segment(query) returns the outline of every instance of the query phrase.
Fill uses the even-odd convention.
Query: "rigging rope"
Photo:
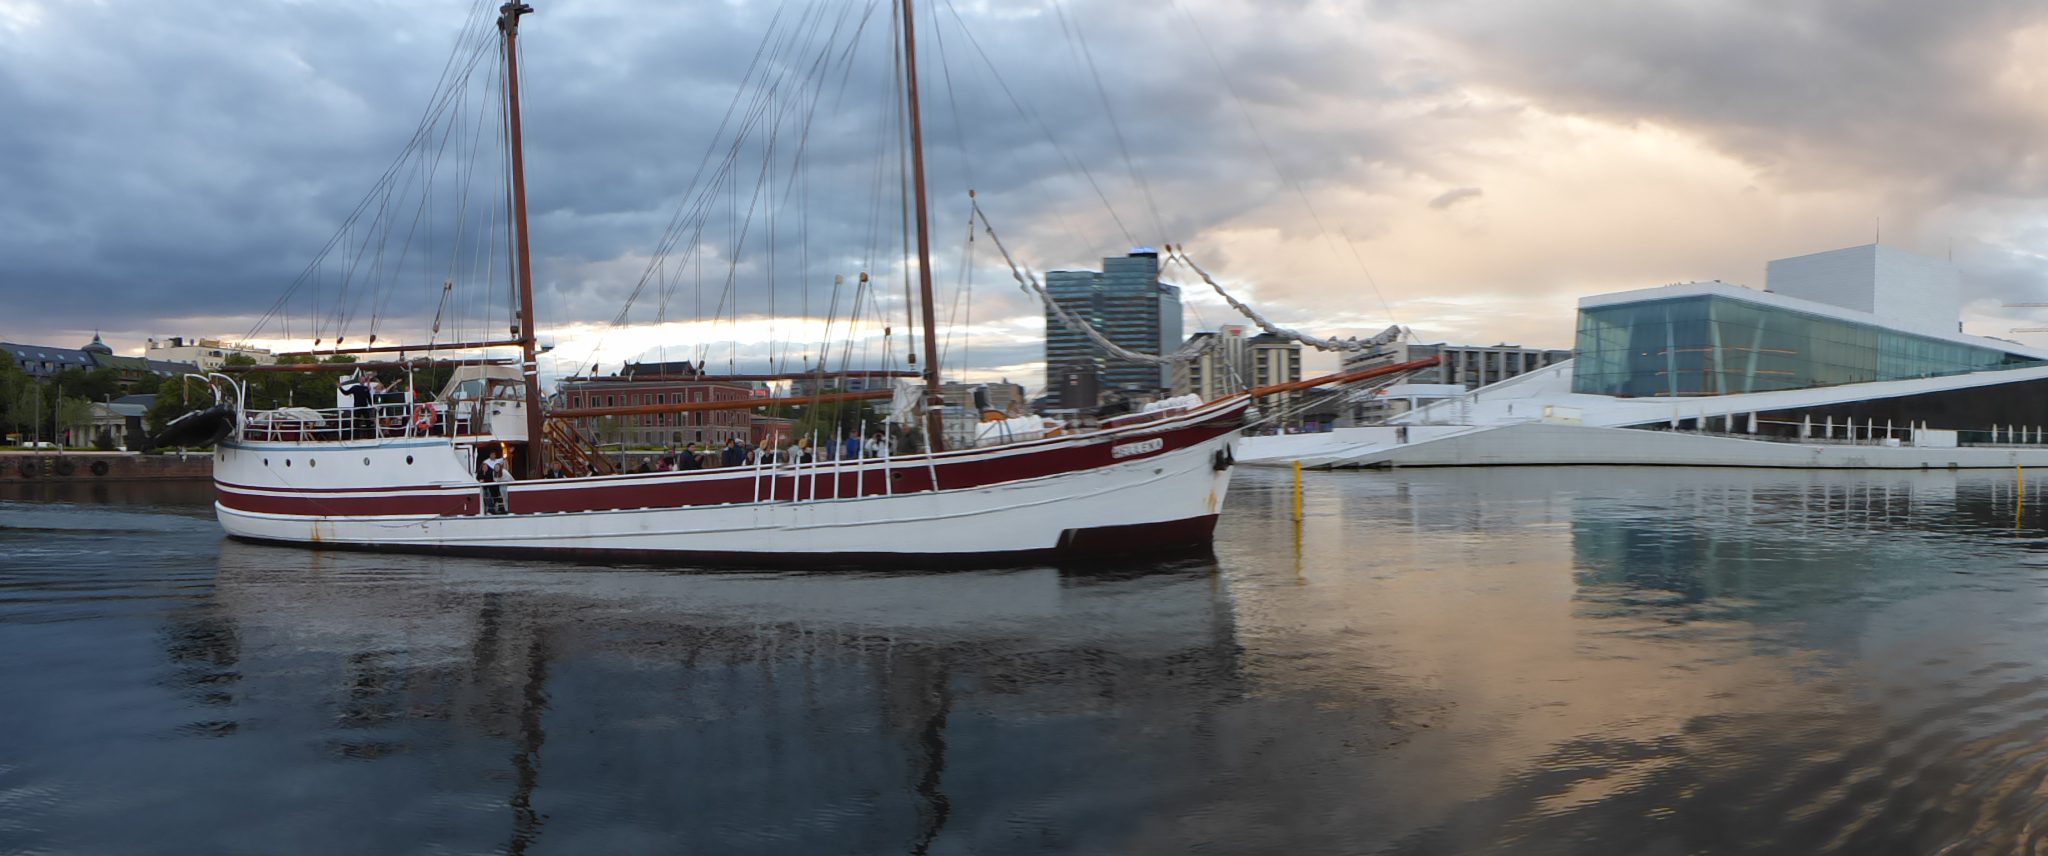
[[[1148,354],[1130,350],[1111,340],[1083,319],[1076,316],[1049,294],[1034,274],[1020,267],[994,230],[984,212],[974,202],[972,214],[982,222],[983,229],[1002,256],[1022,290],[1038,298],[1067,327],[1086,336],[1098,346],[1119,359],[1153,365],[1168,365],[1191,360],[1213,345],[1214,337],[1191,339],[1174,352],[1163,355]]]
[[[300,273],[242,337],[239,346],[248,346],[271,322],[286,313],[291,300],[303,286],[308,288],[314,322],[313,336],[322,337],[318,293],[320,272],[331,253],[339,247],[346,253],[352,229],[373,203],[388,204],[392,183],[432,139],[433,133],[465,87],[479,61],[490,54],[497,35],[477,25],[494,5],[487,0],[473,4],[460,35],[453,44],[427,104],[407,143]],[[338,306],[332,314],[337,327],[345,323],[342,319],[355,313]],[[345,277],[337,303],[347,301],[347,283],[348,273]],[[336,329],[337,338],[344,333]]]
[[[1231,97],[1269,164],[1281,182],[1294,191],[1327,243],[1335,250],[1335,242],[1319,213],[1298,181],[1289,176],[1284,170],[1238,89],[1194,15],[1174,0],[1168,0],[1182,15],[1196,36],[1225,90]],[[1388,324],[1398,324],[1387,300],[1348,234],[1340,232],[1353,260],[1373,291],[1388,319]]]
[[[1262,407],[1262,412],[1250,419],[1248,428],[1290,421],[1311,410],[1330,403],[1327,398],[1287,393],[1274,397],[1283,404],[1277,406],[1269,404]],[[1341,407],[1366,401],[1388,388],[1407,381],[1429,370],[1418,369],[1339,386],[1342,393],[1337,403]]]
[[[1354,338],[1338,339],[1325,338],[1277,325],[1250,306],[1229,293],[1207,272],[1186,255],[1182,246],[1167,245],[1165,253],[1169,261],[1184,264],[1204,281],[1232,307],[1267,333],[1289,339],[1323,351],[1363,351],[1377,346],[1374,342]]]
[[[1131,179],[1141,192],[1154,222],[1156,233],[1162,242],[1167,232],[1149,185],[1136,168],[1115,110],[1110,101],[1085,38],[1077,24],[1070,24],[1059,0],[1053,0],[1052,4],[1062,30],[1068,40],[1070,52],[1076,45],[1104,110],[1104,114]]]
[[[1116,343],[1054,299],[1034,274],[1020,266],[996,233],[986,215],[977,202],[972,205],[973,213],[1009,267],[1013,277],[1025,292],[1038,298],[1065,326],[1082,334],[1117,358],[1155,365],[1165,365],[1191,360],[1213,345],[1214,337],[1191,339],[1173,352],[1163,355],[1154,355],[1133,351]],[[1267,333],[1321,350],[1346,352],[1369,350],[1379,344],[1371,340],[1323,338],[1275,324],[1247,304],[1233,296],[1177,246],[1167,245],[1165,252],[1168,259],[1184,264],[1199,276],[1229,304]]]
[[[1080,173],[1101,202],[1111,219],[1131,246],[1139,243],[1116,210],[1092,173],[1083,162],[1075,158],[1039,114],[1028,108],[1009,86],[992,60],[968,27],[951,0],[945,0],[945,6],[961,32],[989,72],[991,77],[1019,115],[1035,125],[1069,170]]]

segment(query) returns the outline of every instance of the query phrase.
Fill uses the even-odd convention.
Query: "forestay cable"
[[[994,230],[978,203],[972,203],[973,214],[982,224],[984,230],[1003,257],[1020,289],[1038,298],[1067,327],[1081,333],[1113,356],[1119,359],[1153,365],[1167,365],[1191,360],[1209,348],[1214,341],[1213,337],[1191,339],[1175,351],[1164,355],[1148,354],[1127,349],[1108,338],[1083,319],[1077,317],[1052,297],[1035,275],[1019,266]]]
[[[1230,294],[1206,271],[1185,254],[1183,248],[1175,245],[1166,245],[1166,256],[1169,261],[1184,264],[1204,281],[1231,306],[1267,333],[1289,339],[1323,351],[1362,351],[1378,346],[1372,341],[1353,338],[1335,339],[1319,337],[1297,330],[1278,326],[1247,304]]]

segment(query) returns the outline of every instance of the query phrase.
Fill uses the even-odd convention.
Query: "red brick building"
[[[753,420],[752,433],[752,440],[754,444],[771,448],[779,446],[789,441],[794,430],[795,420],[784,417],[773,417],[756,415]]]
[[[661,363],[631,363],[616,375],[564,379],[559,388],[566,408],[635,406],[671,403],[737,401],[753,397],[753,388],[748,384],[704,379],[701,370],[688,361]],[[723,446],[729,439],[748,440],[753,433],[751,409],[632,415],[577,420],[579,426],[599,444],[622,444],[629,447],[671,447],[689,445]]]

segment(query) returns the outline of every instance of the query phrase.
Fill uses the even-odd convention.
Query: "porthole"
[[[263,463],[266,467],[270,466],[270,460],[264,457]]]
[[[368,456],[362,459],[365,466],[371,466],[371,460]]]
[[[285,459],[285,465],[288,469],[292,464],[291,459]]]
[[[317,459],[309,459],[309,467],[317,467]]]
[[[405,460],[407,465],[411,465],[415,462],[413,456],[408,455]]]

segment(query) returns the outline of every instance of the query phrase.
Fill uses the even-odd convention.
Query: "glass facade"
[[[1928,377],[2040,365],[2040,361],[1994,349],[1953,342],[1714,295],[1698,295],[1582,309],[1579,314],[1573,392],[1628,397],[1723,395]]]
[[[1125,257],[1104,259],[1103,271],[1049,271],[1044,278],[1047,291],[1054,300],[1123,348],[1146,354],[1166,354],[1182,345],[1182,312],[1179,287],[1160,282],[1157,253],[1136,251]],[[1171,367],[1113,359],[1082,333],[1068,328],[1049,307],[1045,311],[1047,372],[1075,366],[1095,366],[1103,387],[1151,391],[1172,385]]]

